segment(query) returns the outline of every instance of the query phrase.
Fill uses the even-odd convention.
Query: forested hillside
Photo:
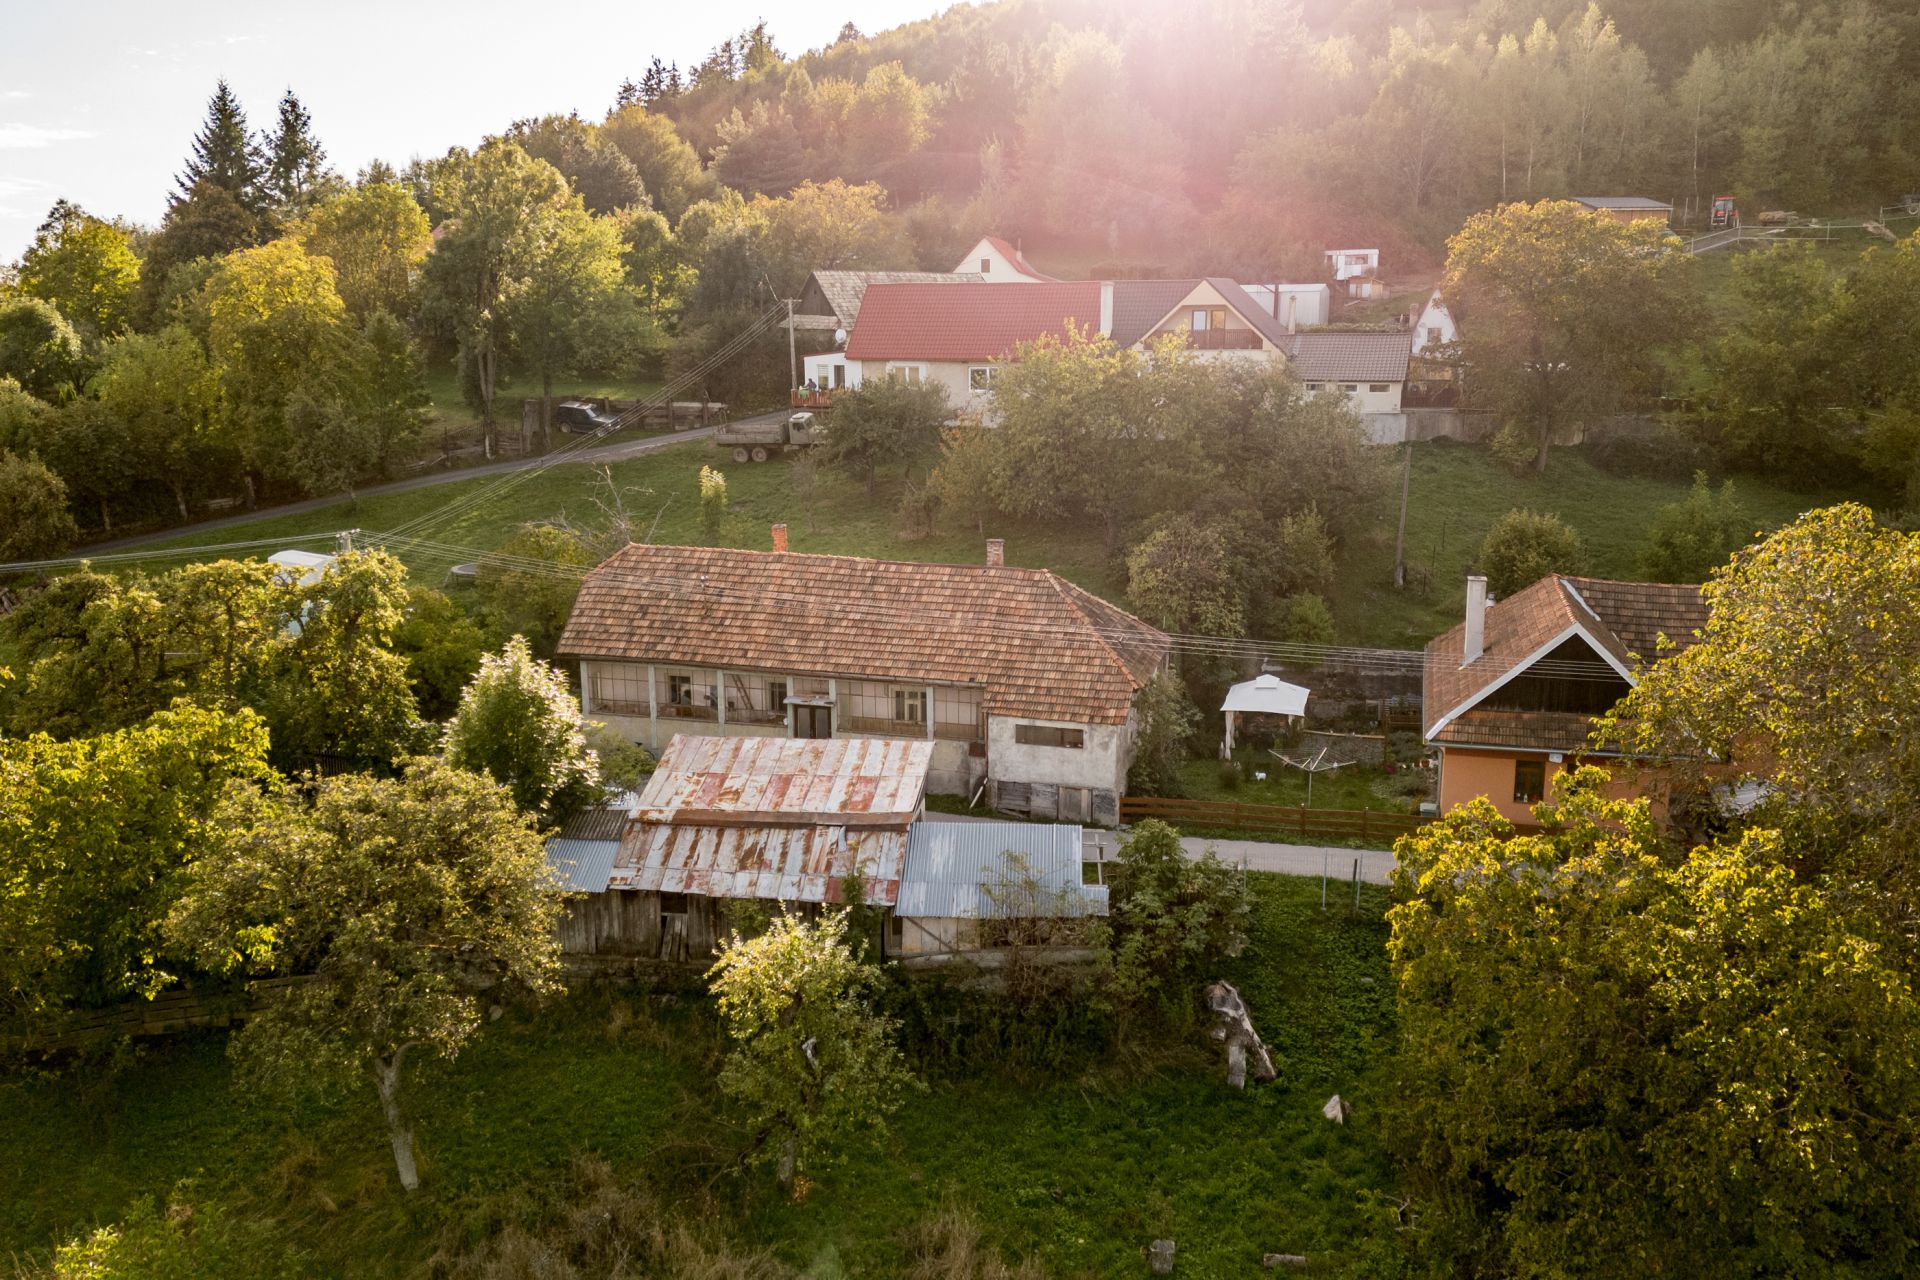
[[[1333,241],[1384,245],[1400,259],[1433,254],[1465,213],[1500,200],[1633,192],[1684,204],[1731,192],[1754,204],[1822,211],[1855,202],[1873,208],[1920,182],[1920,14],[1903,5],[1702,0],[1487,0],[1471,6],[1418,7],[1368,0],[1262,4],[1209,0],[1185,6],[1177,29],[1139,7],[1070,0],[1007,0],[864,37],[849,29],[832,47],[785,59],[765,25],[722,43],[697,68],[651,67],[625,96],[674,122],[726,183],[744,192],[780,194],[805,177],[880,182],[929,229],[955,217],[1048,246],[1106,252],[1155,266],[1260,272],[1305,264]],[[923,265],[945,268],[945,247],[924,243]]]

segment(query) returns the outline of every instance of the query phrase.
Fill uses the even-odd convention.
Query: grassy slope
[[[1331,599],[1343,642],[1394,647],[1417,646],[1452,624],[1461,609],[1463,580],[1489,527],[1509,509],[1524,506],[1557,513],[1582,534],[1590,554],[1589,571],[1601,576],[1635,577],[1648,521],[1660,507],[1685,496],[1682,482],[1614,476],[1591,466],[1577,450],[1556,450],[1545,477],[1516,476],[1495,464],[1483,449],[1439,441],[1415,447],[1408,533],[1408,561],[1431,571],[1432,591],[1427,595],[1390,589],[1395,513],[1390,510],[1345,556]],[[719,538],[722,545],[765,548],[772,522],[788,522],[794,550],[963,563],[982,559],[982,539],[972,528],[945,521],[928,537],[905,538],[894,514],[900,482],[889,478],[872,499],[861,486],[822,472],[810,520],[785,463],[733,465],[718,450],[697,441],[614,465],[613,474],[628,509],[640,513],[643,530],[658,516],[657,542],[701,542],[696,479],[703,463],[722,467],[729,482],[730,513]],[[426,533],[435,540],[491,551],[523,521],[559,517],[590,523],[598,517],[593,498],[606,492],[594,469],[562,464],[504,491],[485,505]],[[264,518],[243,528],[180,537],[165,545],[183,546],[334,531],[348,526],[382,531],[438,509],[496,480],[475,480],[337,505],[312,514]],[[1120,600],[1125,587],[1121,569],[1106,558],[1093,531],[999,519],[991,531],[1007,539],[1010,563],[1045,566],[1094,591]],[[1735,486],[1760,530],[1845,495],[1795,493],[1759,479],[1740,477]],[[411,558],[423,575],[437,580],[447,561]]]
[[[1237,1095],[1219,1083],[1219,1058],[1201,1034],[1128,1065],[1093,1064],[1067,1078],[1021,1081],[990,1072],[932,1084],[906,1106],[889,1141],[824,1176],[800,1205],[769,1195],[763,1179],[715,1181],[729,1233],[806,1266],[837,1258],[816,1275],[886,1276],[901,1271],[900,1229],[954,1202],[972,1208],[1009,1252],[1037,1255],[1056,1277],[1134,1274],[1146,1241],[1167,1234],[1178,1240],[1183,1275],[1251,1274],[1266,1250],[1313,1254],[1317,1275],[1365,1275],[1367,1254],[1391,1249],[1390,1234],[1358,1207],[1363,1191],[1393,1189],[1376,1125],[1382,1106],[1379,1066],[1393,1044],[1392,996],[1383,952],[1385,891],[1367,888],[1360,918],[1318,912],[1312,882],[1255,874],[1252,945],[1227,967],[1277,1054],[1281,1082]],[[198,1196],[271,1222],[276,1237],[313,1255],[316,1275],[399,1276],[414,1271],[438,1239],[464,1235],[507,1212],[584,1150],[674,1193],[709,1180],[731,1147],[711,1083],[718,1047],[705,1010],[682,1001],[667,1009],[631,990],[587,991],[538,1016],[503,1018],[456,1064],[431,1064],[415,1078],[426,1190],[410,1205],[397,1193],[369,1091],[332,1108],[254,1106],[233,1090],[219,1035],[184,1038],[147,1047],[111,1078],[98,1071],[0,1085],[0,1255],[41,1250],[191,1176]],[[1321,1120],[1318,1106],[1335,1090],[1358,1105],[1344,1129]]]
[[[1661,507],[1685,497],[1686,483],[1613,475],[1592,466],[1578,450],[1555,450],[1545,476],[1517,476],[1496,464],[1482,448],[1442,441],[1415,446],[1408,523],[1408,563],[1428,569],[1433,587],[1428,595],[1391,590],[1395,511],[1347,554],[1331,601],[1345,641],[1390,647],[1418,646],[1456,622],[1463,606],[1464,580],[1490,527],[1511,508],[1526,507],[1559,515],[1581,535],[1589,555],[1588,571],[1596,576],[1635,579],[1650,520]],[[1735,488],[1758,530],[1777,527],[1812,507],[1841,500],[1846,494],[1793,492],[1756,477],[1736,477]]]

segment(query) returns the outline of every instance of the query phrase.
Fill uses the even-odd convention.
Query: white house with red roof
[[[954,268],[954,274],[977,274],[989,283],[1058,283],[1057,279],[1039,271],[1026,260],[1018,247],[998,236],[988,235],[982,237]]]

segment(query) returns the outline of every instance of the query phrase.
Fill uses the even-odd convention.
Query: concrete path
[[[1224,862],[1251,870],[1308,877],[1328,876],[1331,880],[1351,882],[1357,859],[1360,879],[1365,884],[1386,885],[1396,861],[1391,851],[1194,837],[1182,837],[1182,846],[1191,857],[1199,857],[1210,850]],[[1086,834],[1089,856],[1104,859],[1113,857],[1120,837],[1117,832],[1088,828]],[[995,821],[1000,819],[928,811],[924,817],[930,821],[972,822]]]
[[[144,534],[90,544],[75,550],[72,555],[128,549],[198,533],[239,527],[263,520],[318,511],[349,501],[343,493],[230,515]],[[359,488],[354,496],[361,499],[498,476],[550,464],[551,454],[447,470]],[[600,465],[622,461],[712,435],[712,426],[581,449],[552,465]],[[786,409],[741,420],[741,422],[784,421]]]

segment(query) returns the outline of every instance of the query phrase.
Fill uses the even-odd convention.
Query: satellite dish
[[[844,347],[848,340],[848,331],[843,328],[836,328],[834,335],[834,340],[837,347]]]

